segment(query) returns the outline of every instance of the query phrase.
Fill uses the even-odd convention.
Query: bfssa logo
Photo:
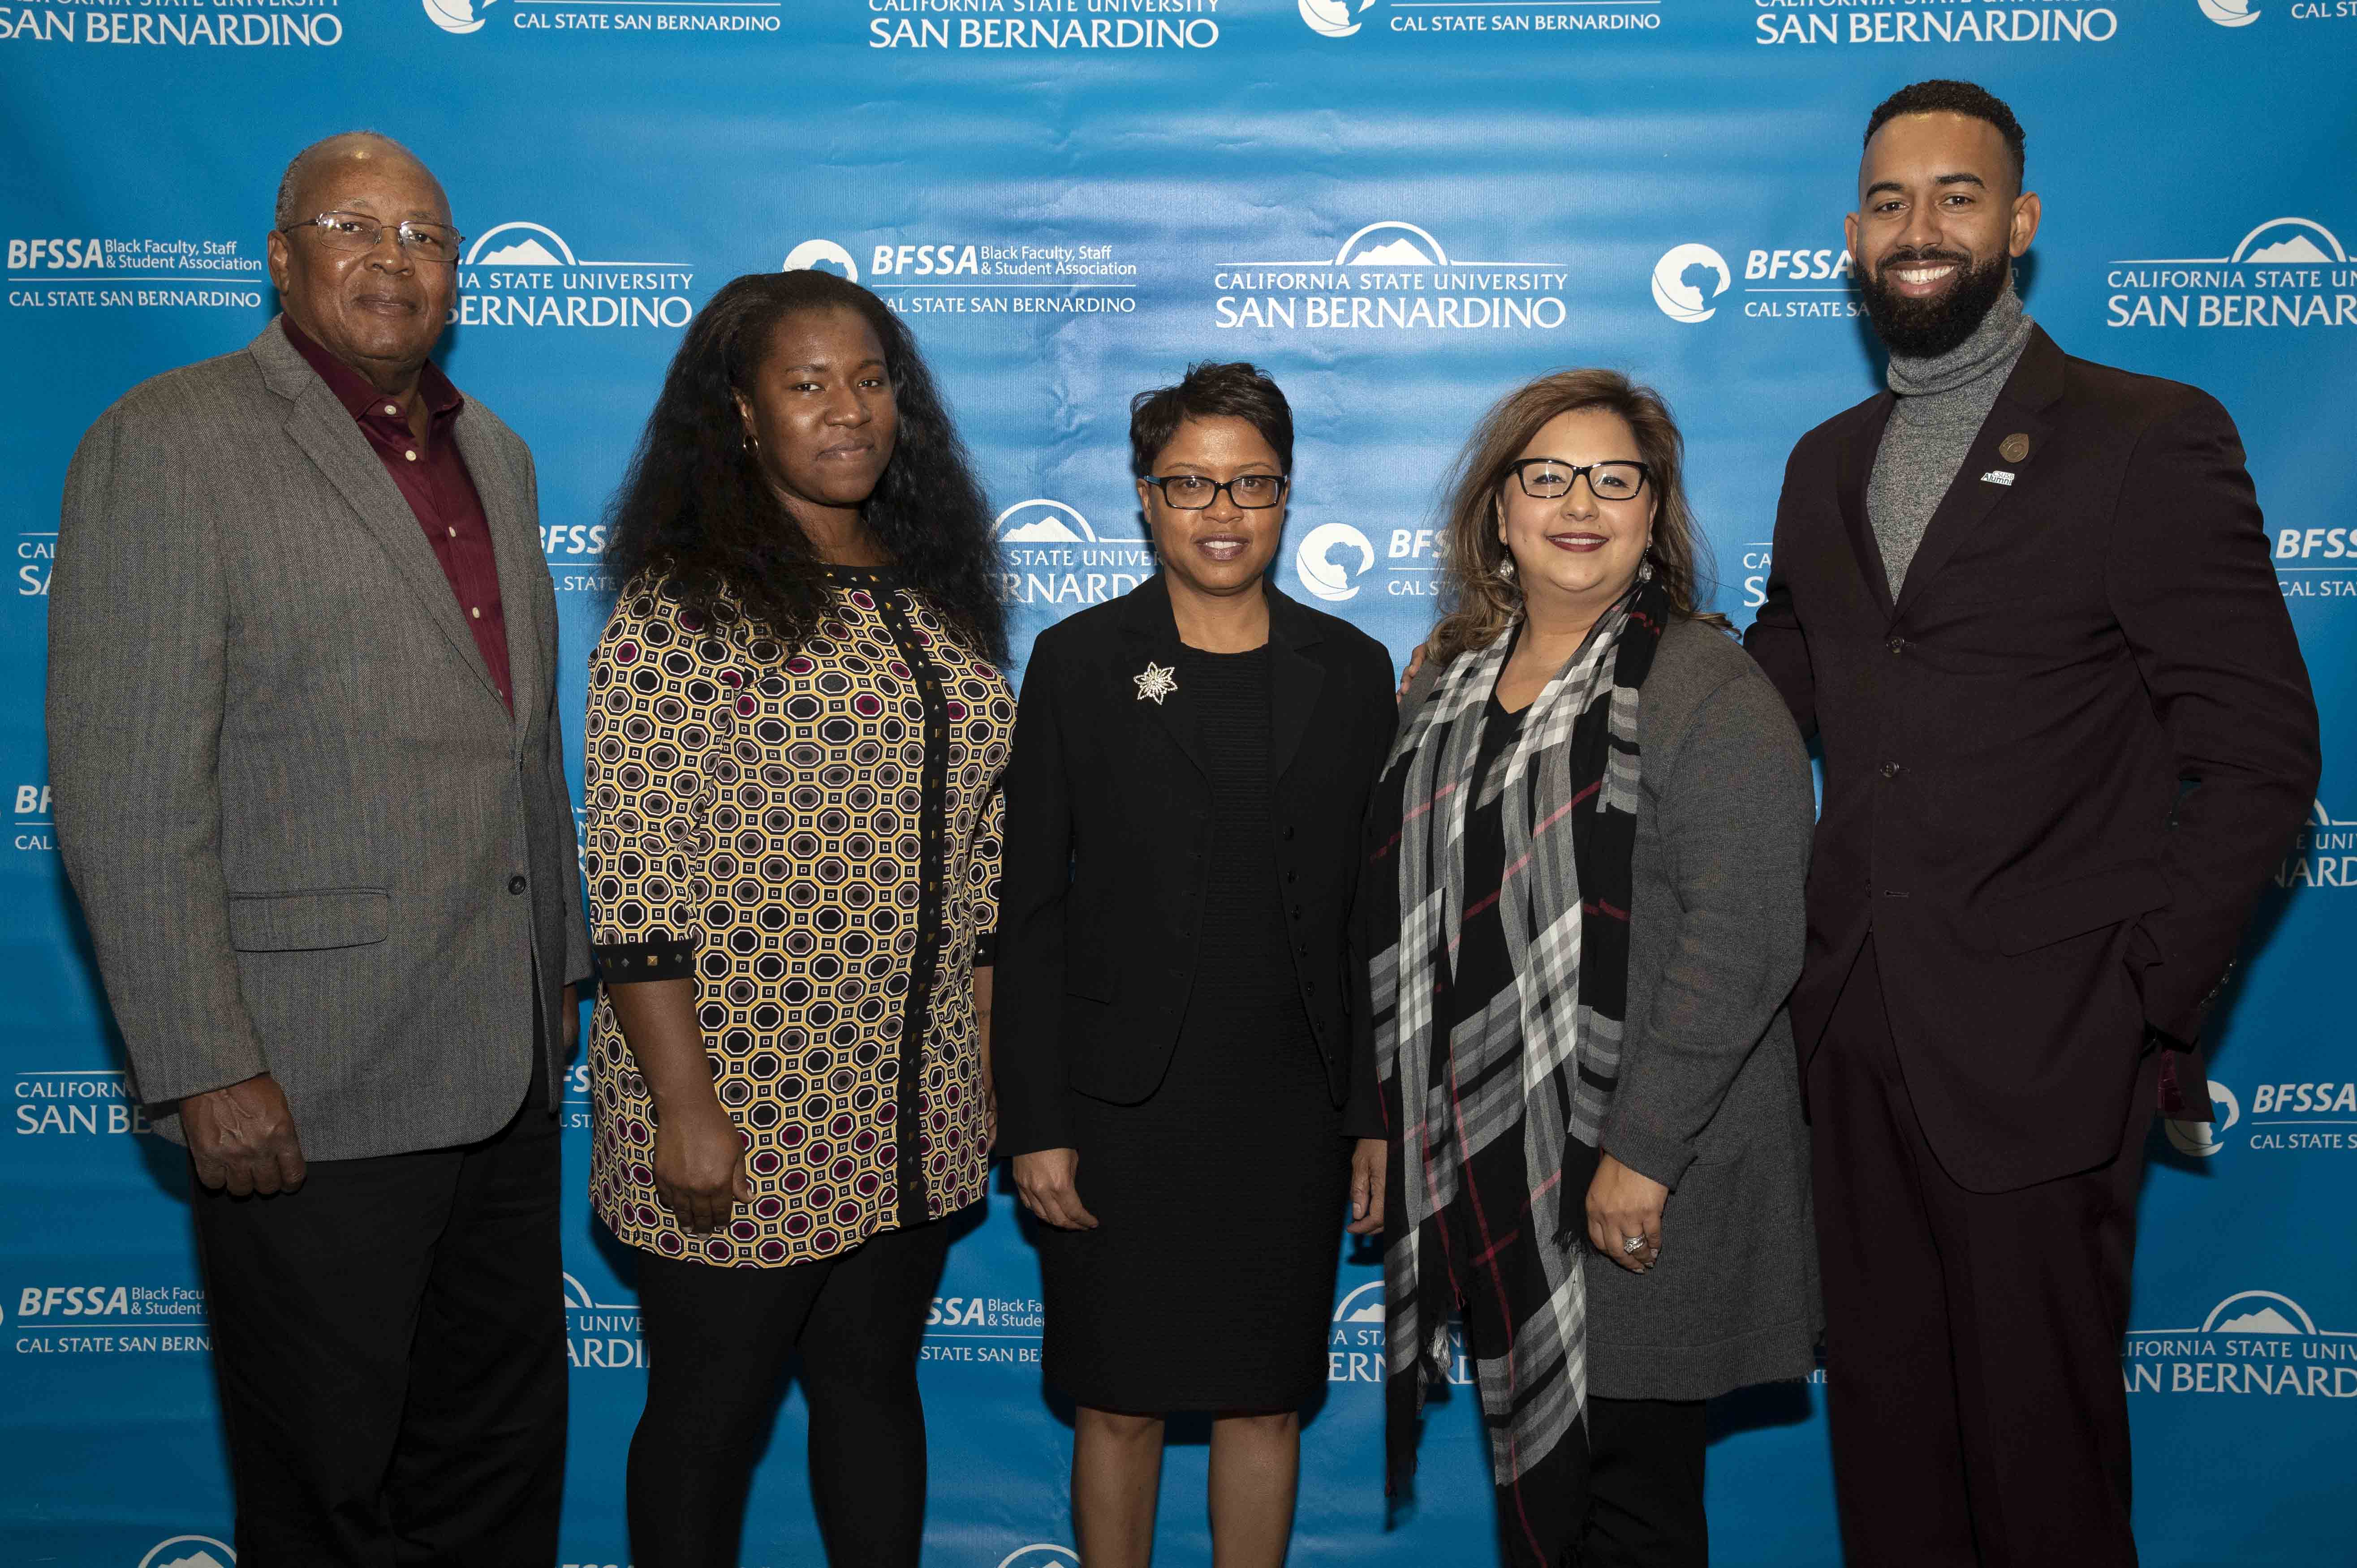
[[[1658,307],[1671,318],[1684,324],[1697,324],[1712,319],[1717,308],[1716,301],[1732,285],[1732,275],[1725,258],[1710,245],[1689,242],[1672,248],[1657,261],[1652,274],[1652,294]]]
[[[2202,14],[2214,24],[2226,27],[2242,27],[2258,20],[2262,12],[2249,8],[2249,0],[2197,0]]]
[[[1017,1548],[1000,1560],[996,1568],[1076,1568],[1080,1561],[1078,1553],[1070,1548],[1049,1543],[1033,1543]]]
[[[1329,38],[1347,38],[1361,30],[1362,14],[1373,5],[1374,0],[1296,0],[1301,19],[1313,31]]]
[[[2127,1392],[2268,1395],[2341,1399],[2357,1398],[2357,1333],[2319,1327],[2311,1315],[2289,1295],[2271,1290],[2244,1290],[2218,1302],[2198,1327],[2130,1330],[2124,1344],[2123,1372]]]
[[[2225,1146],[2221,1136],[2242,1118],[2238,1100],[2228,1087],[2212,1079],[2207,1084],[2213,1109],[2223,1112],[2222,1119],[2213,1122],[2197,1122],[2170,1119],[2165,1122],[2165,1132],[2171,1144],[2182,1155],[2205,1158],[2215,1155]]]
[[[1314,597],[1329,603],[1347,601],[1359,594],[1361,581],[1374,564],[1375,553],[1371,541],[1358,528],[1344,522],[1327,522],[1312,528],[1301,539],[1294,555],[1295,573],[1301,586]]]
[[[466,35],[478,31],[486,25],[486,20],[477,16],[474,0],[421,0],[425,15],[441,30],[453,35]],[[495,4],[498,0],[479,0],[483,7]]]
[[[199,1535],[178,1535],[158,1543],[141,1559],[138,1568],[229,1568],[238,1561],[234,1550],[216,1538]]]
[[[780,271],[808,270],[834,272],[855,283],[858,282],[860,274],[856,263],[849,251],[839,243],[829,239],[818,238],[802,241],[790,251],[780,266]]]

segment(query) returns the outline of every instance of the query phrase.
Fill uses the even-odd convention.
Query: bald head
[[[277,188],[273,226],[283,231],[336,205],[329,192],[346,183],[349,176],[395,168],[418,178],[432,190],[440,209],[437,216],[447,222],[448,214],[447,196],[421,160],[396,140],[373,131],[361,130],[335,134],[299,150],[286,167]]]
[[[302,150],[286,168],[278,197],[275,225],[266,242],[269,273],[289,322],[387,395],[408,399],[432,346],[446,327],[458,288],[453,236],[438,253],[419,254],[399,238],[403,224],[451,225],[447,196],[419,158],[397,143],[373,132],[353,132],[332,136]],[[334,236],[313,221],[328,211],[340,214]]]

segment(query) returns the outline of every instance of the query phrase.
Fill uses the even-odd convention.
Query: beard
[[[1895,251],[1881,259],[1871,274],[1861,272],[1856,282],[1873,328],[1891,355],[1910,359],[1933,359],[1950,352],[1969,338],[2010,282],[2009,257],[2002,252],[1975,265],[1965,253],[1932,249]],[[1905,297],[1883,283],[1883,274],[1895,266],[1939,262],[1956,263],[1959,270],[1947,288],[1938,295],[1921,298]]]

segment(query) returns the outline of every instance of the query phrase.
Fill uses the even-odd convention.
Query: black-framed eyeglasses
[[[1525,496],[1534,499],[1548,500],[1565,499],[1582,476],[1587,476],[1592,496],[1600,500],[1621,500],[1632,499],[1641,493],[1650,478],[1650,466],[1641,461],[1609,461],[1587,465],[1574,465],[1551,457],[1524,458],[1510,465]]]
[[[449,225],[414,220],[390,223],[366,214],[344,210],[329,210],[280,231],[290,235],[299,229],[317,229],[328,249],[358,254],[377,249],[388,230],[393,231],[403,252],[420,262],[456,265],[467,237]]]
[[[1279,504],[1288,482],[1283,476],[1265,474],[1246,474],[1227,481],[1214,481],[1204,476],[1181,474],[1169,476],[1141,476],[1141,482],[1159,488],[1167,504],[1177,510],[1193,510],[1208,509],[1224,489],[1238,507],[1247,510],[1265,510]]]

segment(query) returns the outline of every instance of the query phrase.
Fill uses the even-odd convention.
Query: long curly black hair
[[[1000,559],[987,503],[932,378],[909,332],[875,294],[835,274],[800,270],[740,276],[722,287],[697,316],[675,354],[639,446],[610,507],[607,563],[619,583],[651,574],[690,611],[707,616],[723,592],[733,594],[747,615],[791,647],[804,639],[828,610],[830,595],[821,558],[768,482],[746,442],[737,393],[749,394],[778,322],[798,312],[848,307],[865,318],[882,346],[899,416],[894,452],[861,515],[904,582],[925,596],[975,653],[1002,662],[1007,654]]]

